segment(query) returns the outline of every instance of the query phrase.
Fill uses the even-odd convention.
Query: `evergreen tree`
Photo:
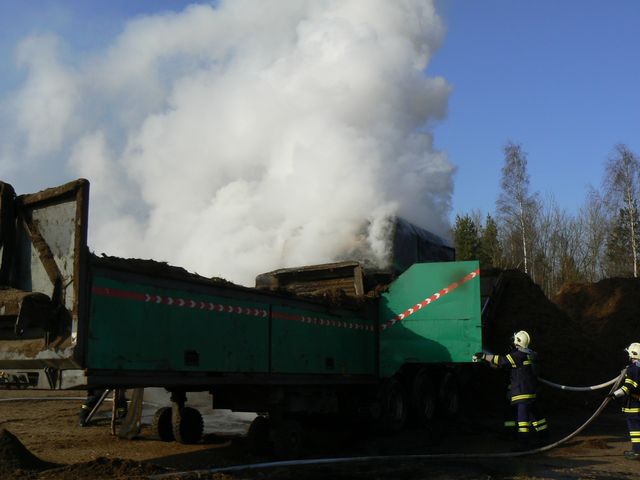
[[[494,219],[488,214],[486,218],[484,226],[481,230],[480,240],[479,257],[481,268],[489,268],[501,266],[502,261],[502,250],[498,236],[498,226]]]
[[[456,218],[453,234],[456,251],[456,259],[461,261],[466,260],[474,260],[478,259],[479,249],[479,238],[478,229],[475,223],[469,215],[459,216],[459,214]]]

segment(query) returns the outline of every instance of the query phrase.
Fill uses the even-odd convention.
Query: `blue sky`
[[[520,143],[528,154],[531,187],[543,195],[552,194],[560,205],[573,212],[582,204],[588,184],[600,187],[606,158],[618,141],[627,144],[636,154],[640,154],[640,2],[632,0],[611,1],[575,0],[522,2],[504,0],[474,1],[450,0],[438,4],[448,29],[442,49],[437,53],[428,69],[429,73],[443,75],[454,89],[450,97],[448,118],[435,128],[435,144],[446,151],[458,168],[454,196],[454,211],[466,213],[473,209],[492,210],[498,194],[503,145],[509,140]]]
[[[17,43],[27,36],[48,33],[58,34],[76,51],[91,51],[105,46],[123,29],[125,22],[135,16],[168,11],[177,11],[194,2],[183,0],[29,0],[24,1],[0,0],[0,72],[3,78],[0,84],[0,91],[6,90],[8,86],[15,86],[21,77],[13,65],[13,56]]]
[[[502,148],[508,140],[520,143],[528,154],[532,189],[555,197],[561,206],[573,211],[582,203],[588,184],[600,186],[605,160],[617,142],[623,142],[640,155],[640,61],[639,48],[640,2],[633,0],[602,1],[582,0],[519,2],[508,0],[465,1],[460,0],[438,0],[438,9],[447,27],[444,43],[428,67],[428,74],[443,76],[452,86],[447,118],[434,126],[436,147],[447,152],[457,169],[453,202],[453,215],[477,209],[492,213],[499,188]],[[90,51],[104,47],[121,31],[126,21],[136,15],[180,9],[192,2],[164,0],[59,1],[49,0],[19,2],[0,0],[0,95],[18,86],[23,73],[15,69],[12,56],[17,42],[29,35],[50,32],[59,34],[75,52]]]

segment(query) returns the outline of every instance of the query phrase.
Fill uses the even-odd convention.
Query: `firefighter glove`
[[[484,360],[485,356],[485,353],[483,352],[477,352],[472,357],[474,362],[477,362],[481,360]]]
[[[607,395],[614,399],[617,399],[625,396],[625,391],[622,389],[618,389]]]

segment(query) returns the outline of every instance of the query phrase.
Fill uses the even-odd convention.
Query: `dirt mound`
[[[147,476],[156,474],[167,473],[165,468],[151,464],[115,458],[110,458],[100,457],[92,461],[74,464],[63,467],[48,470],[39,474],[37,480],[68,480],[101,479],[121,479],[144,478]]]
[[[492,272],[492,275],[502,274],[501,294],[492,314],[485,322],[483,343],[486,349],[494,353],[503,354],[509,351],[511,338],[514,332],[523,329],[529,332],[532,339],[531,346],[539,355],[539,373],[541,377],[555,383],[573,386],[589,386],[603,383],[613,378],[626,366],[627,358],[623,348],[633,341],[640,341],[640,279],[607,279],[594,284],[575,284],[567,286],[552,299],[547,298],[541,288],[532,281],[528,275],[515,270],[501,272]],[[548,387],[543,387],[542,401],[554,409],[582,405],[590,408],[600,403],[608,390],[585,393],[562,392]],[[484,401],[502,402],[501,392],[507,388],[506,374],[502,376],[493,370],[480,371],[477,387],[488,393],[490,398]]]
[[[502,271],[502,289],[500,298],[492,316],[484,326],[484,346],[490,351],[501,354],[508,352],[513,334],[520,330],[526,330],[531,336],[531,347],[539,354],[540,360],[541,375],[560,382],[570,382],[575,380],[574,373],[580,362],[565,354],[575,345],[572,335],[571,319],[565,312],[547,298],[539,286],[534,283],[528,275],[516,270]]]
[[[627,356],[623,349],[633,342],[640,341],[640,279],[630,278],[610,278],[591,284],[571,284],[562,289],[552,300],[566,312],[570,319],[574,334],[581,344],[573,350],[581,351],[584,364],[583,370],[603,382],[626,366]],[[577,352],[571,352],[575,355],[581,355]]]
[[[21,442],[17,437],[7,430],[3,429],[0,432],[0,478],[10,478],[21,472],[30,471],[37,471],[56,466],[40,459],[30,452]]]
[[[167,473],[167,469],[159,466],[129,460],[101,458],[88,462],[63,466],[43,461],[28,450],[15,435],[4,429],[0,431],[0,478],[7,480],[11,479],[20,480],[69,480],[134,478],[138,477],[142,478],[151,474]]]
[[[590,448],[602,450],[611,449],[614,448],[608,444],[605,440],[593,438],[586,441],[585,445]]]
[[[551,299],[547,298],[539,287],[525,273],[512,270],[503,272],[503,290],[494,314],[485,326],[484,345],[494,352],[504,352],[508,347],[511,335],[521,329],[527,330],[532,338],[531,347],[539,353],[540,358],[541,376],[555,382],[570,385],[595,385],[611,379],[626,366],[627,358],[624,348],[634,341],[640,341],[640,279],[624,278],[607,279],[591,284],[572,284],[567,286]]]

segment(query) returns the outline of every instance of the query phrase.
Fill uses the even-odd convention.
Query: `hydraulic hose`
[[[44,400],[48,401],[61,400],[68,400],[81,401],[86,399],[86,397],[80,397],[58,396],[37,397],[18,397],[6,398],[0,399],[0,402],[25,401]]]
[[[354,463],[360,462],[381,461],[412,460],[443,460],[466,459],[501,458],[518,457],[546,452],[570,440],[581,432],[598,417],[611,400],[611,396],[607,396],[593,414],[575,431],[561,439],[548,445],[525,451],[489,453],[472,453],[462,454],[456,453],[434,454],[421,454],[351,457],[343,457],[279,461],[222,467],[209,469],[150,475],[148,479],[159,480],[165,478],[178,478],[195,474],[199,475],[234,472],[249,470],[295,466]],[[624,377],[624,369],[620,375],[607,384],[613,384],[610,393],[616,389]],[[583,388],[590,391],[591,387],[567,387],[572,389]]]
[[[43,397],[35,396],[29,397],[23,397],[1,398],[0,402],[27,401],[56,401],[65,400],[82,401],[86,400],[86,396],[81,397],[61,396],[49,396]],[[153,407],[160,407],[160,405],[155,403],[145,401],[144,404]],[[105,398],[105,401],[110,402],[113,400],[110,398]]]

